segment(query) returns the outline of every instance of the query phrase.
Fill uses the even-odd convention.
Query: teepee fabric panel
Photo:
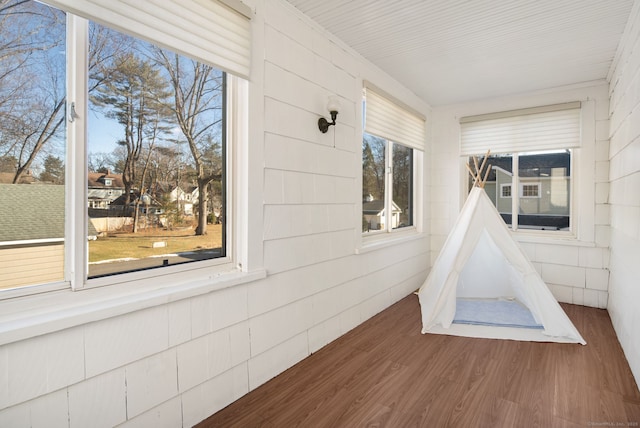
[[[480,337],[491,337],[521,340],[552,341],[580,343],[586,343],[562,309],[523,251],[514,239],[495,208],[483,189],[475,187],[471,192],[428,277],[418,292],[422,311],[423,333],[431,332]],[[519,328],[451,325],[455,316],[457,297],[472,298],[515,298],[529,309],[536,322],[544,326],[544,330],[530,331]]]

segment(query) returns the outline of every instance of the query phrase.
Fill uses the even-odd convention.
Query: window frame
[[[77,275],[71,278],[71,290],[79,290],[120,284],[135,283],[137,287],[148,282],[156,281],[160,276],[178,280],[186,273],[195,274],[200,277],[209,277],[226,271],[233,270],[236,262],[233,240],[234,207],[233,200],[234,191],[232,175],[234,170],[233,160],[234,152],[234,143],[231,139],[228,131],[234,126],[232,115],[228,114],[231,107],[231,95],[224,98],[223,130],[226,134],[226,142],[223,152],[225,165],[223,169],[225,202],[225,226],[223,242],[225,256],[213,259],[196,261],[174,265],[134,271],[117,272],[111,275],[91,278],[87,278],[88,272],[88,264],[80,259],[77,252],[70,248],[71,254],[66,255],[65,259],[74,259],[76,272],[82,271],[82,278]],[[86,160],[87,136],[86,131],[87,125],[81,121],[76,121],[85,127],[75,134],[84,136],[75,141],[82,145],[85,152],[84,156]],[[83,31],[83,37],[87,37],[86,42],[77,44],[82,50],[84,43],[88,42],[88,20],[74,15],[66,14],[74,19],[85,21],[81,26],[86,26],[87,31]],[[86,200],[87,196],[86,176],[87,170],[85,161],[83,184],[82,189],[74,189],[73,194],[78,195],[80,190]],[[82,97],[83,111],[86,118],[88,114],[88,90],[77,96]],[[84,224],[82,231],[78,230],[79,222],[75,222],[76,228],[71,232],[82,240],[88,223]],[[226,76],[227,85],[237,84],[238,79],[227,72]],[[84,255],[88,260],[88,243],[83,239]],[[71,151],[77,158],[79,151],[76,147]],[[80,164],[80,159],[75,159],[75,164]],[[83,74],[87,64],[83,64]],[[88,222],[88,216],[85,215],[85,221]],[[77,268],[82,265],[82,269]]]
[[[412,225],[404,227],[398,227],[394,228],[390,226],[391,222],[385,220],[385,226],[383,229],[371,230],[366,232],[362,231],[361,234],[364,238],[381,235],[401,233],[406,230],[417,230],[416,222],[418,217],[416,200],[418,196],[417,190],[418,186],[417,175],[417,158],[420,151],[414,148],[405,145],[401,143],[394,142],[382,137],[377,137],[385,140],[385,188],[383,209],[386,217],[392,211],[393,205],[393,146],[397,144],[412,151],[412,183],[411,187],[412,207]],[[360,213],[363,215],[363,210],[361,205]]]
[[[528,198],[534,199],[538,199],[541,198],[541,183],[539,182],[530,182],[524,183],[520,182],[520,188],[519,197],[527,199]],[[536,195],[525,195],[525,189],[524,191],[525,186],[529,186],[534,187],[534,185],[537,190],[536,191]]]
[[[509,214],[511,217],[511,224],[504,223],[510,231],[521,236],[536,236],[566,238],[568,237],[577,238],[578,234],[576,228],[578,221],[578,213],[576,207],[578,203],[575,199],[576,197],[576,168],[575,170],[576,159],[579,155],[579,148],[572,148],[570,149],[557,149],[560,150],[568,150],[570,154],[570,177],[568,208],[569,208],[569,225],[568,230],[555,230],[551,228],[541,229],[521,228],[518,222],[520,203],[520,199],[537,199],[541,198],[541,182],[528,182],[522,183],[518,174],[511,174],[511,183],[504,183],[500,184],[499,199],[511,199],[511,210]],[[524,154],[529,155],[532,153],[542,152],[546,150],[539,151],[509,151],[512,158],[512,171],[519,171],[519,157]],[[523,196],[523,185],[536,185],[538,188],[538,196]],[[461,164],[466,178],[468,176],[468,172],[464,166],[469,155],[462,155],[461,160]],[[507,197],[503,195],[502,190],[507,187],[511,187],[511,195]],[[470,192],[469,184],[469,180],[463,180],[463,185],[466,190],[465,195]],[[513,192],[514,186],[518,191],[514,197]],[[475,156],[483,156],[481,153]],[[490,153],[493,155],[498,153]]]
[[[233,155],[227,155],[227,161],[233,173],[232,194],[228,204],[233,207],[236,221],[227,223],[231,230],[230,241],[234,244],[232,252],[235,263],[212,269],[196,269],[177,275],[166,275],[138,280],[133,289],[128,282],[115,283],[105,287],[90,287],[74,294],[67,281],[3,290],[0,296],[0,324],[4,325],[0,332],[0,345],[51,333],[97,321],[202,295],[266,278],[267,274],[262,264],[261,253],[249,254],[256,246],[259,234],[249,235],[246,230],[249,216],[255,210],[250,210],[247,199],[241,196],[248,195],[249,181],[259,187],[261,181],[256,177],[250,176],[250,160],[248,151],[250,131],[248,126],[249,112],[250,84],[246,79],[232,77],[229,87],[229,121],[232,125],[228,130],[229,149],[233,151]]]
[[[500,198],[507,199],[511,198],[512,196],[512,184],[508,184],[504,183],[500,185]],[[504,193],[505,188],[509,190],[509,194],[507,197]]]
[[[420,237],[423,230],[424,202],[424,158],[427,141],[426,124],[426,118],[423,114],[381,89],[371,82],[363,79],[361,82],[363,94],[362,101],[359,105],[361,109],[362,126],[358,131],[361,145],[366,133],[383,139],[387,142],[385,150],[385,212],[389,212],[393,195],[387,191],[392,185],[389,181],[389,177],[393,174],[391,157],[393,142],[412,150],[412,165],[413,171],[412,190],[412,217],[413,221],[411,226],[393,229],[376,230],[368,232],[363,232],[361,222],[363,215],[363,202],[362,198],[363,184],[363,164],[361,157],[357,159],[359,172],[359,202],[356,206],[358,211],[357,216],[357,238],[356,253],[360,254],[387,245],[392,245],[399,242]],[[367,110],[367,98],[369,94],[373,96],[373,109]]]
[[[467,157],[474,154],[482,156],[490,147],[493,153],[528,153],[538,151],[570,149],[571,153],[571,179],[569,203],[569,230],[550,230],[511,229],[517,239],[526,242],[548,242],[556,239],[563,242],[575,242],[578,246],[585,242],[593,242],[596,238],[596,230],[592,205],[597,197],[591,190],[598,184],[590,171],[593,167],[595,155],[594,148],[598,139],[596,129],[596,100],[599,95],[592,95],[589,89],[585,94],[568,93],[558,96],[525,98],[509,105],[512,109],[504,110],[504,103],[497,103],[494,110],[483,108],[484,111],[473,110],[460,113],[457,120],[459,124],[459,133],[460,177],[466,177],[468,174],[464,167]],[[490,138],[483,143],[481,138],[473,138],[469,142],[465,137],[469,124],[475,122],[491,121],[497,119],[509,122],[520,116],[526,117],[540,113],[550,113],[555,111],[566,111],[565,119],[570,116],[576,120],[575,126],[551,142],[547,141],[547,137],[531,128],[526,132],[519,132],[520,137],[516,143],[507,144],[502,141],[500,149],[496,151],[495,138]],[[462,205],[466,198],[467,180],[463,179],[459,185]],[[574,111],[575,115],[569,114],[570,110]],[[509,136],[508,132],[501,136]]]
[[[237,157],[236,146],[246,143],[246,122],[248,118],[248,81],[226,72],[227,95],[223,101],[225,110],[223,130],[226,134],[224,185],[226,217],[224,234],[225,256],[218,258],[144,270],[118,273],[104,277],[88,278],[88,247],[87,236],[88,222],[87,203],[88,199],[87,176],[88,85],[88,66],[89,20],[54,5],[49,6],[64,11],[66,15],[66,61],[65,160],[65,202],[64,274],[63,279],[59,281],[19,286],[0,291],[0,301],[58,290],[87,290],[99,287],[135,283],[136,288],[154,287],[160,278],[176,282],[209,280],[227,273],[242,271],[242,263],[238,262],[240,255],[236,221],[239,216],[238,204],[236,200],[237,188],[236,172],[243,161]]]

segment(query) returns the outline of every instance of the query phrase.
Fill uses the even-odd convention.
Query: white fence
[[[116,231],[121,229],[125,226],[131,225],[133,220],[131,217],[103,217],[99,218],[91,218],[89,219],[95,228],[98,233]]]

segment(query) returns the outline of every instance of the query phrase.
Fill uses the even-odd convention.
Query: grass
[[[207,235],[201,236],[196,236],[193,229],[177,230],[170,231],[159,229],[146,230],[136,233],[115,233],[105,237],[101,237],[94,241],[89,241],[89,262],[127,258],[143,258],[156,255],[185,252],[194,250],[220,248],[222,243],[222,225],[216,224],[207,226]],[[153,242],[166,242],[166,247],[153,248]]]

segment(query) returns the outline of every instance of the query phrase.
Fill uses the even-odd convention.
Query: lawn
[[[202,249],[220,248],[222,243],[222,225],[216,224],[207,226],[207,235],[201,236],[196,236],[193,229],[175,230],[171,231],[159,229],[155,229],[134,233],[124,233],[110,234],[106,237],[101,237],[94,241],[89,241],[89,262],[127,258],[144,258],[150,256],[191,251]],[[166,247],[153,248],[153,244],[158,242],[166,242]]]

